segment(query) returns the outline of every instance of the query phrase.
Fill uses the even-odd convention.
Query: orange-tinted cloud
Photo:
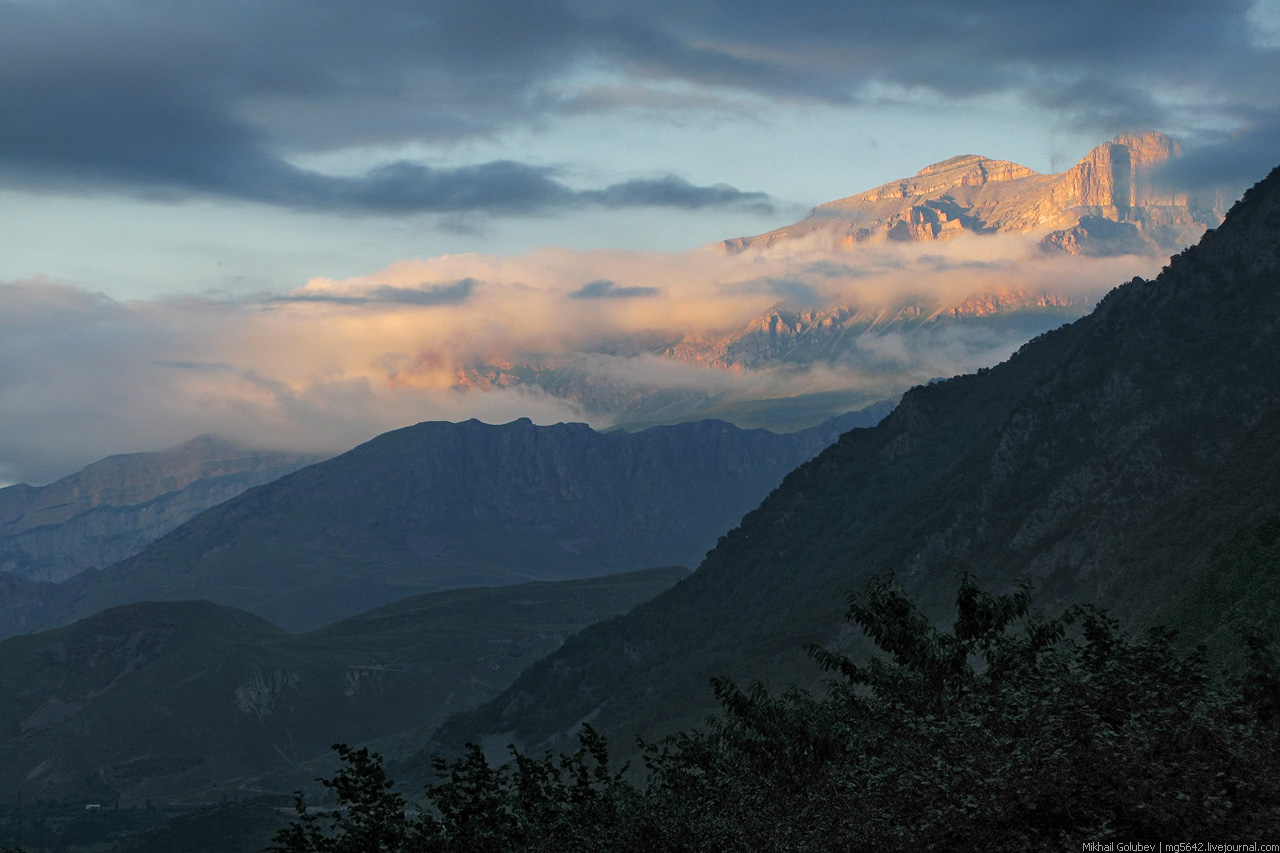
[[[583,380],[607,389],[680,389],[732,397],[781,396],[850,387],[891,396],[910,384],[975,368],[1007,356],[1026,334],[960,326],[924,336],[878,335],[861,340],[855,361],[781,369],[723,370],[681,363],[658,354],[662,344],[681,339],[708,340],[736,331],[762,312],[780,303],[889,307],[914,300],[931,311],[977,294],[1045,291],[1092,304],[1104,291],[1135,274],[1152,274],[1159,263],[1145,258],[1092,259],[1039,256],[1032,237],[995,236],[932,244],[881,244],[838,255],[798,242],[772,252],[729,254],[715,246],[684,253],[540,250],[517,256],[457,255],[400,262],[376,273],[342,281],[316,279],[280,297],[236,303],[191,298],[123,303],[50,280],[35,279],[0,287],[0,367],[7,379],[0,391],[0,479],[42,481],[109,453],[159,448],[207,431],[260,446],[339,452],[382,431],[427,419],[584,420],[606,426],[611,413],[548,395],[534,386],[458,391],[458,372],[474,364],[571,363]]]

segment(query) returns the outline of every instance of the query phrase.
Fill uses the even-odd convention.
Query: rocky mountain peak
[[[995,160],[979,155],[961,155],[925,167],[915,174],[917,178],[936,176],[942,176],[955,186],[980,186],[990,182],[1007,181],[1036,174],[1033,170],[1010,161]],[[837,206],[841,202],[834,202]]]
[[[933,174],[953,168],[963,166],[982,161],[987,159],[979,155],[970,154],[968,155],[959,155],[948,159],[922,168],[915,175],[920,176]]]
[[[802,221],[762,235],[723,241],[727,252],[762,249],[803,236],[828,241],[833,249],[848,249],[862,242],[885,240],[910,242],[953,238],[968,233],[1042,233],[1044,251],[1091,255],[1162,254],[1182,249],[1221,221],[1221,210],[1195,211],[1186,195],[1160,185],[1153,174],[1158,165],[1182,153],[1178,142],[1162,132],[1123,133],[1091,150],[1073,167],[1058,174],[1041,174],[1019,164],[972,154],[958,156],[924,167],[912,177],[893,181],[868,191],[818,206]]]
[[[1109,146],[1122,146],[1128,149],[1137,164],[1141,165],[1159,162],[1182,154],[1181,145],[1173,138],[1159,131],[1148,130],[1136,133],[1123,132],[1114,137]]]

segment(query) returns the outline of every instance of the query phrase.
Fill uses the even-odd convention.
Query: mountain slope
[[[1051,611],[1078,600],[1098,603],[1132,626],[1175,597],[1207,563],[1216,543],[1280,509],[1280,180],[1279,169],[1248,193],[1218,229],[1178,257],[1153,281],[1134,280],[1110,293],[1090,316],[1031,342],[996,368],[910,390],[894,413],[873,430],[854,431],[794,473],[711,552],[693,576],[620,620],[593,627],[520,677],[504,696],[441,729],[433,746],[442,750],[496,734],[530,747],[561,737],[588,715],[605,730],[624,735],[695,726],[713,706],[706,680],[710,674],[812,683],[819,675],[798,650],[808,640],[839,646],[850,642],[842,624],[844,592],[890,570],[927,609],[945,610],[961,565],[972,567],[983,583],[999,590],[1021,578],[1034,582],[1038,602]]]
[[[254,450],[206,435],[165,451],[118,455],[95,462],[80,471],[41,488],[21,484],[0,489],[0,570],[33,581],[61,581],[87,569],[99,569],[136,554],[161,536],[202,511],[322,458],[315,455]]]
[[[370,607],[432,589],[590,576],[657,565],[695,564],[716,540],[772,489],[788,471],[835,440],[842,431],[866,423],[867,414],[852,413],[812,429],[789,434],[741,430],[723,422],[703,421],[630,433],[599,433],[580,423],[538,427],[524,419],[506,425],[427,423],[387,433],[349,452],[237,497],[187,523],[132,559],[53,591],[43,587],[18,591],[5,607],[7,633],[61,624],[111,606],[135,601],[203,598],[247,609],[291,630],[313,628]]]
[[[565,637],[587,624],[627,610],[671,585],[688,571],[670,567],[575,581],[452,591],[415,597],[305,635],[291,635],[248,613],[204,602],[150,602],[117,607],[63,628],[0,642],[0,800],[46,800],[68,797],[131,805],[152,798],[205,799],[236,790],[288,793],[316,776],[311,760],[329,761],[329,746],[336,740],[368,741],[435,724],[449,714],[495,696],[527,665],[560,645]]]

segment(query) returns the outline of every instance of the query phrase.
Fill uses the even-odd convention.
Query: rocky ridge
[[[687,570],[662,568],[582,581],[454,591],[410,598],[306,635],[291,635],[248,613],[202,601],[144,602],[106,610],[64,628],[0,641],[0,802],[70,799],[131,807],[150,800],[200,803],[245,790],[288,792],[310,784],[329,761],[334,741],[384,739],[378,749],[388,755],[419,726],[495,696],[528,665],[561,645],[566,637],[587,624],[621,613],[679,581]]]

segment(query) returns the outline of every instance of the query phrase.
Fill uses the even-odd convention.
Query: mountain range
[[[808,641],[859,655],[867,645],[843,620],[845,596],[874,576],[891,576],[936,619],[949,608],[959,572],[967,571],[994,592],[1028,582],[1039,606],[1054,614],[1075,603],[1099,604],[1130,628],[1171,617],[1213,640],[1209,626],[1276,610],[1249,599],[1274,587],[1274,523],[1280,503],[1280,168],[1252,189],[1198,245],[1182,252],[1154,280],[1135,279],[1111,291],[1088,317],[1027,342],[1010,360],[988,370],[911,389],[893,413],[873,429],[856,430],[795,471],[712,550],[691,577],[620,619],[589,628],[523,674],[504,695],[443,727],[432,744],[436,750],[456,750],[464,740],[537,748],[560,742],[585,719],[627,744],[635,732],[651,736],[698,725],[715,706],[707,681],[713,675],[816,686],[822,676],[801,650]]]
[[[692,565],[790,470],[852,428],[875,424],[892,406],[883,403],[794,434],[742,429],[720,421],[694,422],[636,432],[600,433],[583,424],[533,425],[527,418],[507,424],[429,422],[387,433],[344,454],[304,468],[219,505],[174,530],[138,554],[101,571],[87,571],[61,584],[34,583],[0,572],[0,636],[65,624],[112,606],[141,601],[201,598],[247,610],[288,630],[306,630],[409,595],[451,588],[585,577],[664,565]]]
[[[848,593],[888,574],[935,619],[950,609],[959,573],[996,592],[1029,583],[1037,606],[1055,614],[1075,603],[1098,604],[1128,628],[1169,621],[1228,666],[1230,631],[1280,614],[1280,168],[1252,189],[1197,245],[1174,256],[1159,275],[1116,286],[1087,317],[1037,334],[1001,365],[912,387],[893,410],[888,403],[785,436],[714,421],[603,434],[581,424],[418,423],[246,491],[180,525],[131,558],[54,583],[0,571],[0,621],[5,633],[41,631],[0,641],[0,796],[101,801],[277,792],[330,767],[321,756],[332,739],[368,743],[400,759],[400,779],[430,778],[430,757],[475,741],[497,757],[509,742],[533,751],[565,744],[586,720],[620,746],[702,724],[715,707],[709,676],[820,689],[822,674],[803,652],[807,642],[859,658],[870,645],[843,620]],[[965,310],[908,305],[873,317],[839,309],[774,309],[751,328],[707,350],[668,340],[660,357],[779,367],[837,360],[846,338],[1043,312],[1054,327],[1073,306],[1033,294],[973,296]],[[1177,198],[1161,197],[1136,143],[1120,138],[1092,163],[1110,163],[1110,195],[1099,195],[1080,166],[1075,220],[1043,219],[1045,258],[1089,244],[1111,208],[1150,246],[1178,232]],[[1017,221],[1013,194],[982,194],[985,185],[1023,183],[1053,198],[1055,180],[1011,170],[973,186],[969,240]],[[857,244],[899,240],[887,218]],[[935,174],[973,173],[963,157]],[[163,482],[139,494],[169,495]],[[812,231],[772,241],[818,239]]]

